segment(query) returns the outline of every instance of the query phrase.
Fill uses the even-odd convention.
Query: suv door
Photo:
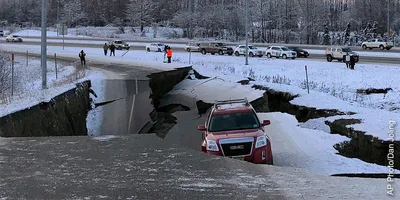
[[[276,57],[280,57],[280,55],[281,49],[278,47],[272,47],[271,51],[271,55]]]
[[[245,54],[246,51],[245,46],[240,46],[239,48],[240,54]]]
[[[339,59],[343,58],[342,57],[342,49],[341,48],[337,48],[333,51],[334,57],[334,58]]]

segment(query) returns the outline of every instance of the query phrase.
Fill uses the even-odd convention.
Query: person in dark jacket
[[[350,69],[354,70],[355,63],[355,59],[353,55],[351,55],[350,58]]]
[[[115,50],[116,48],[114,44],[113,43],[109,46],[110,52],[110,56],[114,55],[115,57]]]
[[[82,66],[86,66],[86,62],[85,58],[86,54],[82,49],[81,52],[79,54],[80,59],[81,63]]]

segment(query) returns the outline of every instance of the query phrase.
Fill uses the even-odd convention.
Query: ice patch
[[[112,139],[118,138],[118,136],[112,135],[103,135],[105,136],[100,136],[92,137],[92,139],[100,141],[108,141]]]

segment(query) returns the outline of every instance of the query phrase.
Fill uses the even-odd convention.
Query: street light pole
[[[47,0],[42,0],[42,10],[41,29],[41,59],[42,79],[42,89],[47,89],[47,76],[46,78],[47,72],[47,48],[46,50],[47,42],[47,34],[46,30],[47,26],[46,27],[47,17]]]
[[[390,28],[389,23],[390,17],[389,19],[390,9],[390,0],[388,0],[387,11],[387,26],[388,40],[390,36],[389,33],[390,35]]]
[[[248,52],[249,54],[248,49],[248,0],[246,0],[245,3],[245,21],[246,19],[245,23],[245,27],[246,43],[245,59],[245,65],[248,65]]]

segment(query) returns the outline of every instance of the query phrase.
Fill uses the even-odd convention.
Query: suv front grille
[[[254,139],[252,138],[234,138],[230,139],[226,139],[220,140],[220,144],[223,155],[228,157],[237,156],[244,156],[251,155],[253,146]]]

